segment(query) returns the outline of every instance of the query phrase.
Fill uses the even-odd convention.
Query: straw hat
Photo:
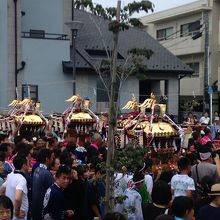
[[[214,184],[213,186],[212,184],[211,191],[208,195],[213,195],[220,196],[220,184]]]

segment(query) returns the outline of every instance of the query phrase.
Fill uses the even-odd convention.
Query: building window
[[[199,62],[196,62],[192,63],[187,63],[187,64],[194,72],[192,75],[192,77],[199,77]]]
[[[157,40],[160,41],[170,39],[173,37],[173,27],[170,27],[168,28],[157,30]]]
[[[30,97],[29,96],[28,92],[29,94],[30,92],[30,96],[33,101],[37,102],[38,100],[38,86],[36,85],[32,85],[24,84],[26,85],[22,85],[22,99]]]
[[[97,58],[102,59],[108,58],[108,54],[109,54],[110,56],[112,55],[112,51],[108,50],[109,51],[104,50],[92,49],[85,49],[85,50],[89,55],[90,56],[93,58]],[[124,60],[124,57],[119,53],[117,53],[117,59]],[[107,51],[108,53],[107,55]]]
[[[98,78],[97,83],[97,102],[109,102],[109,99],[107,91],[100,78],[99,80]]]
[[[45,31],[43,30],[35,30],[31,29],[30,32],[30,38],[45,38]]]
[[[180,35],[182,37],[189,36],[193,36],[199,33],[200,32],[201,24],[200,26],[200,21],[197,21],[193,22],[181,25],[180,32],[181,32]]]

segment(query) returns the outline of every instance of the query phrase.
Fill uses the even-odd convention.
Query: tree
[[[109,120],[108,143],[108,147],[106,169],[106,210],[107,212],[112,210],[114,205],[113,190],[114,182],[114,178],[112,166],[114,155],[115,143],[114,139],[115,135],[117,119],[117,109],[118,109],[115,105],[115,99],[118,100],[118,98],[122,83],[125,79],[132,74],[138,73],[140,68],[146,68],[141,61],[144,58],[150,58],[153,52],[145,48],[134,48],[128,52],[128,55],[124,64],[125,65],[118,65],[118,59],[117,61],[118,51],[118,42],[120,31],[125,31],[131,27],[141,27],[143,26],[139,19],[133,18],[132,19],[132,15],[137,12],[144,11],[148,14],[149,10],[153,11],[154,5],[149,1],[143,0],[139,2],[135,1],[121,8],[121,0],[117,0],[117,7],[104,8],[99,4],[93,4],[92,0],[75,0],[75,7],[79,9],[82,6],[96,15],[104,18],[109,20],[109,29],[113,35],[113,48],[109,51],[106,46],[103,37],[102,39],[106,52],[108,59],[103,61],[100,67],[94,66],[95,70],[99,75],[101,79],[107,90],[109,98]],[[111,77],[109,87],[106,82],[102,74],[107,72],[109,72]],[[116,83],[117,79],[121,82],[117,92],[116,88]],[[96,25],[101,37],[102,34],[97,24]],[[93,18],[90,16],[91,20]],[[130,65],[126,65],[129,63]]]

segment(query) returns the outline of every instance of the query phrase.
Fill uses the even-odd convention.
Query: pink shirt
[[[208,142],[212,140],[207,136],[204,136],[201,140],[201,144],[204,145]]]

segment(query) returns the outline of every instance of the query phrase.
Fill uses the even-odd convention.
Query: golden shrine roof
[[[70,120],[72,121],[81,122],[93,122],[95,121],[89,113],[83,112],[79,112],[75,113],[76,112],[72,113]]]
[[[24,115],[23,123],[21,124],[28,125],[26,124],[33,125],[40,125],[45,124],[45,123],[41,117],[37,115],[26,115],[25,117]],[[18,116],[17,115],[17,119],[20,120],[22,119],[22,115]]]

